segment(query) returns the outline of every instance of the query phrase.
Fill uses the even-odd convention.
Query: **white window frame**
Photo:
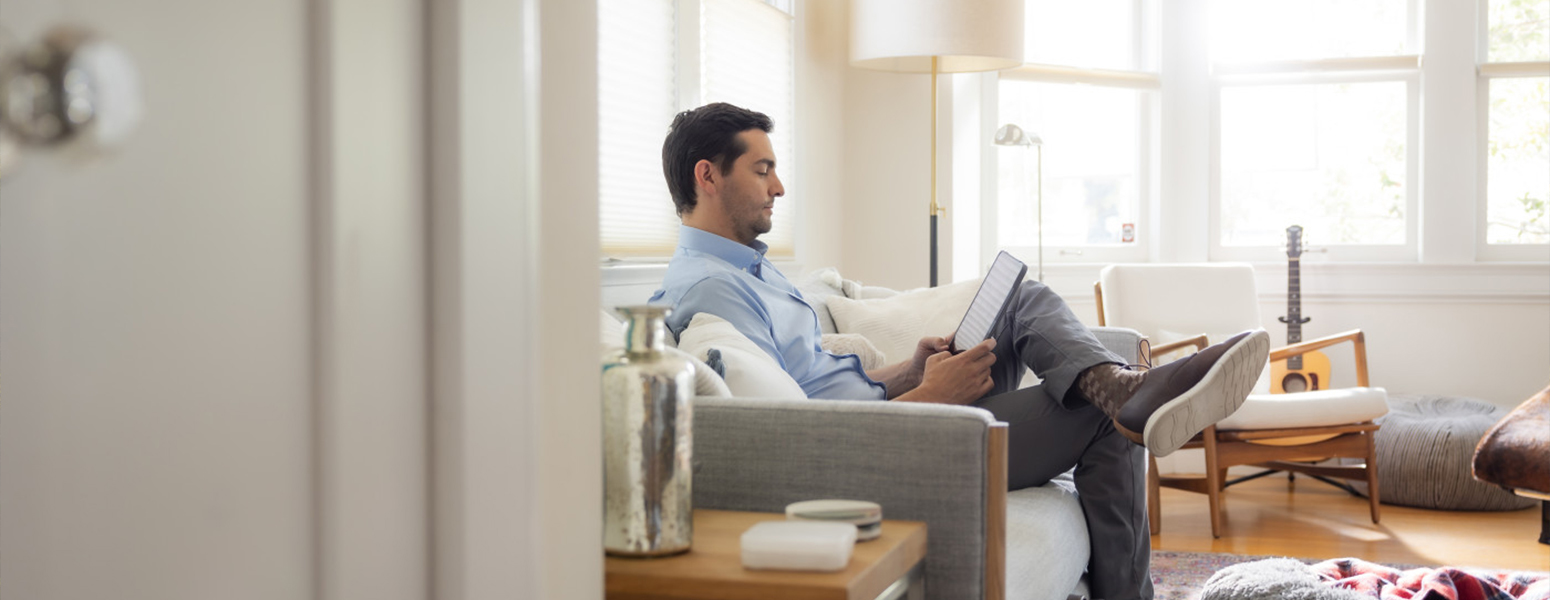
[[[1424,0],[1407,0],[1405,55],[1267,61],[1247,63],[1210,63],[1210,110],[1207,254],[1210,261],[1238,261],[1277,262],[1286,260],[1288,250],[1283,246],[1230,246],[1222,244],[1221,145],[1221,92],[1226,87],[1254,85],[1277,85],[1384,82],[1403,81],[1406,86],[1406,109],[1405,244],[1399,245],[1344,244],[1330,245],[1319,243],[1319,231],[1304,232],[1307,250],[1321,255],[1319,261],[1340,262],[1416,262],[1420,260],[1422,211],[1421,185],[1423,164],[1420,150],[1423,143],[1421,101]],[[1204,1],[1200,10],[1210,13]]]
[[[1285,246],[1229,246],[1222,243],[1221,95],[1224,88],[1241,86],[1402,82],[1406,85],[1406,117],[1405,244],[1396,245],[1347,244],[1329,245],[1318,243],[1317,232],[1309,232],[1314,240],[1307,250],[1326,254],[1331,261],[1415,261],[1419,258],[1421,109],[1421,59],[1417,54],[1380,57],[1284,61],[1214,66],[1211,80],[1210,189],[1208,206],[1209,258],[1214,261],[1249,261],[1272,262],[1284,259],[1288,255]]]
[[[1004,80],[1063,85],[1084,85],[1151,92],[1140,95],[1137,138],[1139,151],[1136,163],[1138,199],[1136,218],[1136,241],[1126,244],[1044,246],[1043,262],[1049,264],[1146,262],[1155,244],[1147,237],[1162,235],[1152,216],[1160,193],[1160,119],[1162,84],[1157,68],[1159,14],[1156,3],[1135,0],[1135,64],[1141,66],[1135,70],[1100,69],[1036,63],[998,72],[982,90],[981,110],[996,124],[981,131],[980,153],[985,166],[981,170],[979,267],[986,269],[998,252],[1004,250],[1024,258],[1035,256],[1039,251],[1037,246],[1002,246],[999,239],[999,168],[994,153],[1002,149],[994,144],[994,132],[1002,123],[999,114],[999,82]]]
[[[1475,252],[1477,261],[1545,261],[1550,258],[1550,244],[1491,244],[1488,237],[1489,213],[1488,183],[1489,179],[1490,82],[1495,79],[1550,76],[1550,61],[1489,63],[1489,33],[1488,0],[1476,0],[1477,18],[1475,29],[1476,47],[1476,173],[1476,201]]]

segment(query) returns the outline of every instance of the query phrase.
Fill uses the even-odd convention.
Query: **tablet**
[[[961,352],[970,348],[992,335],[993,331],[1013,293],[1022,282],[1028,266],[1002,250],[993,262],[959,327],[953,341],[953,353]]]

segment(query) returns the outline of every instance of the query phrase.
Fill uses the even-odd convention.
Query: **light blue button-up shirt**
[[[666,323],[677,338],[697,313],[706,312],[722,318],[771,356],[802,388],[809,398],[881,400],[887,398],[885,385],[867,377],[856,354],[836,355],[823,350],[820,345],[821,332],[816,314],[797,289],[764,256],[768,246],[757,240],[750,246],[695,228],[680,226],[678,248],[669,266],[662,286],[649,301],[654,304],[671,304],[674,308]]]

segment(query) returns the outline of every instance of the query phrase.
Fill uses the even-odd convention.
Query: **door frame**
[[[490,598],[602,598],[600,390],[598,374],[598,250],[597,231],[596,2],[568,0],[439,0],[430,2],[432,444],[433,596],[439,599]]]

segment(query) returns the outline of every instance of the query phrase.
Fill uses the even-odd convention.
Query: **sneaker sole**
[[[1199,383],[1158,409],[1148,421],[1142,436],[1145,445],[1155,456],[1162,457],[1171,454],[1207,427],[1231,415],[1243,404],[1268,361],[1269,341],[1268,331],[1258,330],[1227,350],[1207,372]]]

